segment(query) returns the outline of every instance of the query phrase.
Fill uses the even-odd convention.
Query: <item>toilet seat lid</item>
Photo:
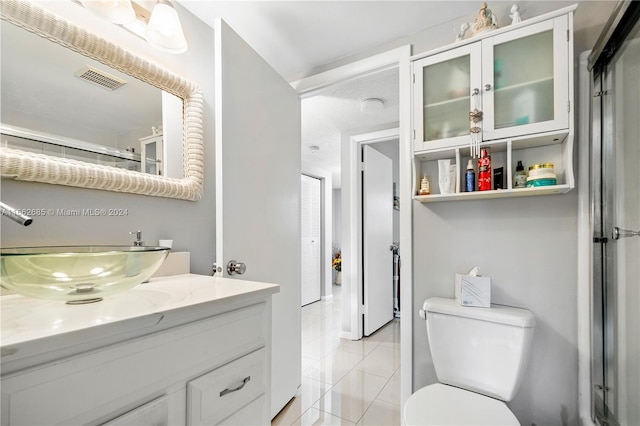
[[[404,419],[406,425],[506,425],[520,426],[520,423],[504,402],[466,390],[438,383],[422,388],[409,397],[404,408]]]

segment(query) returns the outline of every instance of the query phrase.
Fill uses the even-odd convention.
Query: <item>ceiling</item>
[[[453,42],[456,29],[464,22],[472,22],[482,1],[355,1],[230,1],[178,0],[180,4],[211,26],[219,16],[223,19],[277,71],[290,82],[329,68],[331,63],[346,63],[349,57],[362,57],[382,51],[381,46],[391,48],[406,44],[423,43],[417,48],[423,51]],[[341,134],[357,129],[365,129],[398,121],[398,86],[397,73],[385,73],[327,89],[319,95],[302,100],[302,163],[332,171],[334,188],[340,188],[340,146]],[[576,30],[600,24],[607,19],[616,1],[579,1],[580,5],[575,14],[574,25]],[[577,2],[576,1],[519,1],[520,12],[524,20]],[[514,1],[493,1],[488,3],[496,15],[501,26],[510,24],[509,11]],[[385,103],[385,108],[377,114],[365,114],[360,111],[361,100],[380,97]],[[308,147],[314,145],[320,147],[318,154],[312,154]]]
[[[1,74],[0,99],[2,106],[2,123],[50,134],[116,148],[135,145],[139,137],[151,135],[151,127],[162,125],[162,105],[161,90],[142,81],[138,80],[33,33],[3,21],[0,27],[0,37],[2,57],[0,70]],[[127,83],[113,91],[79,78],[74,74],[88,66]],[[118,142],[123,142],[124,146],[120,147]]]

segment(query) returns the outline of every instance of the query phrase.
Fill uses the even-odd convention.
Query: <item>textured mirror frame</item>
[[[153,64],[110,42],[68,22],[38,5],[27,0],[1,0],[0,5],[0,18],[65,47],[159,88],[178,97],[183,100],[183,179],[171,178],[67,159],[6,148],[0,148],[0,167],[2,176],[24,181],[31,181],[80,187],[196,201],[202,197],[204,161],[203,144],[203,98],[201,89],[196,85]]]

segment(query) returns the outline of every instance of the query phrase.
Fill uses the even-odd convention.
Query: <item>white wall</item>
[[[28,182],[20,182],[3,179],[1,183],[2,201],[17,208],[68,209],[99,208],[114,208],[127,209],[128,215],[117,217],[80,217],[36,216],[32,225],[28,227],[21,227],[5,218],[1,221],[2,230],[0,242],[1,247],[43,245],[102,244],[127,244],[134,240],[128,233],[133,230],[141,230],[146,244],[157,244],[158,239],[173,239],[175,251],[191,251],[191,269],[193,273],[210,274],[215,255],[215,235],[213,93],[214,54],[212,46],[214,34],[213,29],[176,4],[189,45],[189,51],[180,55],[166,54],[151,47],[143,40],[116,26],[93,16],[90,12],[72,2],[58,2],[42,1],[43,6],[72,21],[78,23],[96,33],[155,63],[200,85],[204,95],[204,192],[201,201],[194,202]]]
[[[496,200],[435,203],[424,205],[414,201],[414,304],[412,312],[417,313],[426,297],[453,297],[454,273],[467,271],[478,265],[482,274],[492,277],[492,302],[526,308],[532,311],[537,321],[530,363],[520,391],[510,406],[522,424],[530,425],[577,424],[577,379],[576,254],[576,191],[566,195],[516,198]],[[414,314],[414,389],[436,382],[428,345],[425,323]]]
[[[333,241],[332,245],[338,248],[342,248],[342,216],[341,189],[332,189],[333,199]]]
[[[412,45],[414,54],[428,51],[454,42],[456,32],[462,22],[473,22],[478,10],[460,10],[459,18],[425,29],[417,33],[408,35],[388,43],[351,55],[343,57],[331,63],[323,64],[294,76],[288,76],[288,81],[293,81],[339,67],[408,44]],[[617,2],[612,0],[534,0],[518,2],[523,20],[578,3],[579,6],[575,13],[576,42],[580,39],[594,39],[580,48],[580,44],[576,45],[576,53],[591,48],[601,29]],[[498,1],[496,2],[489,2],[489,6],[498,18],[498,24],[502,27],[510,24],[511,20],[509,16],[511,6],[515,2]]]

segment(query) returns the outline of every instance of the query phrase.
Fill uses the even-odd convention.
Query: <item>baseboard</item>
[[[353,340],[352,337],[351,332],[348,332],[341,330],[339,334],[340,339]]]
[[[326,296],[321,296],[321,300],[328,302],[332,302],[333,300],[333,294]]]

